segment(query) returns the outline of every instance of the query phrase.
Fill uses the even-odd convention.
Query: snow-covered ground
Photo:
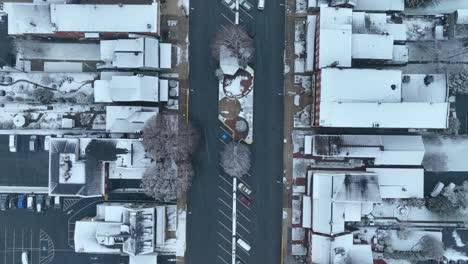
[[[190,8],[189,5],[189,0],[178,0],[178,5],[180,9],[181,7],[188,16]]]
[[[423,139],[426,152],[424,157],[423,164],[424,168],[429,171],[468,171],[468,162],[466,153],[468,153],[468,136],[424,136]]]
[[[186,211],[182,209],[178,209],[177,222],[177,228],[176,235],[177,239],[176,248],[176,256],[180,256],[180,257],[184,256],[185,252],[186,244]]]
[[[303,73],[305,70],[305,49],[306,45],[304,37],[305,35],[305,21],[301,20],[299,20],[295,22],[295,41],[294,45],[295,55],[295,67],[294,72],[297,73]]]

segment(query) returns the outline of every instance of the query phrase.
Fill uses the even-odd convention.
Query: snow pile
[[[467,244],[464,244],[460,236],[455,229],[454,231],[453,229],[452,235],[453,239],[454,239],[457,246],[458,247],[463,247]]]
[[[468,163],[466,160],[466,156],[461,153],[468,153],[468,136],[462,136],[455,137],[451,136],[424,136],[423,139],[426,152],[424,157],[423,164],[424,168],[429,171],[468,171]]]
[[[185,253],[186,243],[186,211],[182,209],[178,210],[177,224],[177,228],[176,235],[177,239],[176,246],[176,256],[178,256],[183,257]]]
[[[189,4],[189,0],[178,0],[178,4],[179,8],[181,8],[187,16],[188,14],[189,16],[189,9],[190,11]]]

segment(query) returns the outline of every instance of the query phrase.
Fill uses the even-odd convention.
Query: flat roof
[[[424,198],[424,168],[415,168],[411,169],[407,168],[368,168],[367,171],[376,173],[378,177],[380,189],[381,196],[383,199],[388,198],[400,199],[409,198]]]
[[[330,8],[325,6],[321,6],[320,11],[320,26],[319,49],[319,67],[322,68],[327,67],[332,65],[346,67],[351,67],[352,21],[352,10],[347,8]]]
[[[391,35],[362,34],[352,34],[352,59],[366,59],[387,60],[391,60],[393,57],[393,44],[394,40]]]
[[[321,87],[320,94],[320,101],[322,105],[325,102],[385,102],[401,102],[401,70],[385,70],[363,69],[345,69],[327,68],[321,70],[320,83]]]
[[[51,14],[51,22],[56,25],[57,31],[66,32],[123,32],[146,33],[158,33],[159,8],[157,2],[150,5],[106,5],[84,4],[50,4]]]
[[[404,11],[404,0],[378,0],[380,1],[372,0],[358,0],[356,5],[354,6],[354,10],[365,11]]]
[[[50,20],[50,9],[49,5],[44,4],[22,3],[17,3],[7,2],[3,4],[3,11],[8,14],[8,35],[33,34],[53,34],[56,29],[53,24]]]
[[[448,120],[449,107],[448,103],[423,103],[413,102],[391,103],[379,103],[347,102],[343,103],[335,102],[320,102],[319,125],[323,127],[344,127],[367,128],[371,127],[388,128],[407,128],[446,129]]]
[[[427,102],[440,103],[447,102],[448,94],[447,78],[446,74],[403,74],[402,91],[402,98],[404,102]],[[426,80],[433,79],[426,86],[425,82],[425,78]]]

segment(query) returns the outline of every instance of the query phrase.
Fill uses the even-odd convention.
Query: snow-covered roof
[[[161,79],[159,81],[159,101],[162,102],[167,102],[169,99],[169,80],[165,80]]]
[[[401,102],[401,71],[397,70],[352,69],[345,69],[327,68],[321,70],[320,83],[321,88],[320,95],[320,100],[321,104],[331,102],[337,102],[341,103],[346,102]]]
[[[380,1],[372,0],[358,0],[356,5],[354,6],[354,10],[363,11],[383,11],[381,12],[388,11],[403,11],[404,9],[404,0],[378,0]]]
[[[364,59],[387,60],[391,60],[393,57],[393,44],[394,40],[391,35],[362,34],[352,34],[352,59]]]
[[[49,5],[41,4],[23,3],[19,3],[7,2],[3,4],[3,11],[8,14],[8,35],[35,34],[53,34],[56,29],[50,19],[50,9]]]
[[[50,19],[57,29],[56,31],[67,32],[120,32],[143,33],[158,33],[159,29],[159,7],[156,2],[151,5],[102,5],[80,4],[50,4]]]
[[[141,264],[154,263],[158,263],[157,258],[158,260],[158,255],[156,252],[153,254],[149,254],[133,256],[131,254],[129,257],[129,264]]]
[[[302,227],[306,228],[310,228],[312,227],[311,223],[312,219],[312,200],[310,196],[305,196],[305,195],[301,197],[303,198],[302,205]]]
[[[381,196],[383,199],[388,198],[400,199],[409,198],[424,198],[424,169],[420,168],[370,168],[366,170],[377,174],[378,178]]]
[[[146,121],[158,113],[158,108],[152,107],[126,106],[106,106],[106,131],[114,133],[136,133],[142,130]]]
[[[456,11],[456,24],[468,24],[468,9],[459,9],[457,10]]]
[[[120,253],[120,248],[115,248],[107,247],[103,245],[99,244],[96,238],[96,233],[98,232],[98,228],[104,228],[107,226],[101,222],[87,221],[76,221],[75,226],[74,239],[75,251],[79,253]],[[116,223],[107,223],[107,225],[112,226],[116,225]],[[117,225],[121,225],[117,223]]]
[[[344,232],[345,225],[345,221],[358,221],[361,217],[361,208],[362,204],[381,202],[379,188],[376,175],[368,173],[360,174],[337,174],[313,173],[309,171],[309,177],[313,177],[312,192],[312,231],[327,234],[335,234]],[[365,181],[365,185],[361,184]]]
[[[353,244],[353,234],[347,234],[334,237],[323,236],[315,234],[312,234],[311,242],[310,244],[312,261],[313,263],[328,264],[341,263],[346,256],[349,263],[369,264],[373,264],[372,250],[370,245],[365,245]]]
[[[159,102],[159,78],[152,76],[112,76],[110,80],[99,80],[95,81],[95,102],[129,102],[133,101],[148,102]]]
[[[159,47],[160,61],[160,68],[163,69],[171,69],[172,65],[172,44],[168,43],[160,43]]]
[[[65,72],[69,73],[74,72],[83,72],[83,63],[81,62],[63,62],[49,61],[45,61],[44,64],[44,72]]]
[[[421,136],[397,135],[315,135],[313,141],[313,155],[320,156],[344,158],[342,157],[355,158],[374,158],[374,165],[406,165],[421,166],[425,151],[423,142]]]
[[[353,12],[352,17],[353,18],[352,25],[353,26],[352,30],[353,34],[357,33],[364,34],[382,34],[386,32],[387,22],[387,18],[386,14],[382,13],[375,13],[357,12]]]
[[[409,54],[408,47],[405,45],[394,45],[393,48],[393,54],[392,62],[397,63],[404,64],[408,62],[409,60]]]
[[[31,60],[36,59],[43,60],[66,61],[100,61],[100,49],[99,44],[93,43],[62,42],[55,40],[53,42],[41,40],[29,39],[16,39],[15,44],[16,51],[18,52],[17,56],[24,60]]]
[[[319,68],[327,67],[332,65],[344,67],[351,67],[352,19],[352,10],[345,8],[331,8],[322,5],[320,9],[319,58]]]
[[[404,102],[400,103],[358,102],[320,102],[320,108],[318,125],[324,127],[347,127],[364,128],[368,127],[383,128],[403,128],[436,129],[446,129],[448,121],[449,107],[448,103],[432,103]]]
[[[314,70],[315,56],[315,44],[316,22],[316,16],[314,15],[308,15],[307,17],[306,32],[306,50],[305,71],[307,72],[312,71]]]
[[[104,40],[100,41],[100,54],[101,60],[111,64],[112,67],[121,68],[160,68],[159,40],[154,38],[142,37],[144,38],[132,39]]]
[[[406,41],[407,39],[407,28],[406,24],[395,24],[389,23],[387,24],[386,25],[386,29],[389,34],[393,37],[395,41]]]
[[[428,75],[422,74],[403,74],[402,91],[402,98],[403,102],[424,102],[443,103],[448,101],[448,95],[447,78],[446,74],[432,74]],[[428,85],[425,84],[425,79],[429,81],[431,79],[430,84],[428,81]]]

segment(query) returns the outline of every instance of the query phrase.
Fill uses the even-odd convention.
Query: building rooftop
[[[128,33],[146,33],[159,34],[159,7],[157,3],[150,5],[106,5],[84,4],[60,4],[26,3],[5,3],[4,10],[8,15],[8,21],[9,27],[7,32],[11,35],[33,34],[46,35],[52,35],[62,32],[78,32],[89,33],[93,32]]]
[[[402,165],[421,166],[425,151],[423,142],[421,136],[411,136],[407,135],[403,136],[395,135],[317,135],[313,136],[312,147],[312,154],[316,156],[322,156],[330,158],[334,157],[339,158],[373,158],[375,165]]]
[[[355,10],[364,11],[377,11],[381,12],[390,11],[404,11],[404,0],[382,0],[378,1],[372,0],[357,0],[357,4],[354,7]]]
[[[95,102],[159,102],[159,78],[154,76],[142,76],[112,76],[110,80],[97,80],[95,83]]]
[[[313,263],[328,264],[335,264],[342,263],[346,259],[349,263],[374,264],[372,254],[371,245],[359,244],[354,244],[353,234],[346,234],[335,237],[331,237],[314,234],[312,234],[310,245],[311,255]]]
[[[127,106],[126,106],[106,106],[106,131],[113,133],[138,133],[142,131],[144,127],[146,121],[158,113],[158,108],[154,107]]]

